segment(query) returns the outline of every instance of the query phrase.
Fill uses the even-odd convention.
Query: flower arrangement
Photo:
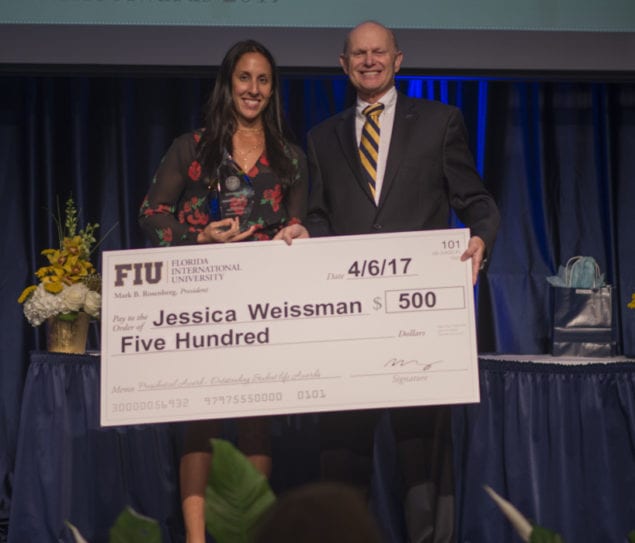
[[[93,318],[98,318],[101,307],[101,278],[90,260],[91,253],[96,247],[95,233],[100,224],[88,224],[82,229],[78,229],[78,213],[73,198],[69,197],[65,205],[63,222],[58,206],[57,214],[54,218],[57,227],[59,239],[59,249],[45,249],[40,253],[48,258],[49,265],[40,267],[34,274],[40,279],[39,284],[27,286],[17,301],[24,304],[24,314],[31,325],[35,327],[51,317],[57,316],[61,319],[71,321],[77,319],[79,312],[83,311]]]

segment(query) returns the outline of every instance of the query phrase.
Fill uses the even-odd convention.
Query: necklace
[[[263,146],[263,142],[260,142],[250,147],[245,150],[242,150],[234,149],[234,152],[237,156],[245,158],[255,151],[260,150]]]
[[[260,156],[265,146],[265,141],[263,127],[252,128],[238,127],[233,136],[233,153],[237,161],[244,171],[249,171],[254,164],[254,153],[257,153],[256,159]]]
[[[247,132],[256,133],[263,132],[263,127],[252,128],[238,127],[236,130],[236,132]]]
[[[263,139],[250,146],[244,149],[238,149],[236,145],[234,145],[234,155],[236,156],[237,160],[243,171],[247,171],[253,167],[253,162],[249,159],[252,155],[252,153],[256,152],[258,153],[256,158],[260,156],[264,147],[264,139]]]

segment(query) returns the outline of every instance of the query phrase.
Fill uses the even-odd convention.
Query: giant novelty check
[[[420,405],[478,402],[479,394],[471,263],[459,261],[470,237],[467,229],[444,230],[295,240],[291,247],[282,242],[224,244],[103,252],[102,368],[101,373],[101,423],[105,426],[198,419]]]

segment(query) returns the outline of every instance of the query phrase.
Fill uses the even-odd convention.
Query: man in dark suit
[[[357,104],[314,127],[308,134],[308,155],[312,187],[307,228],[311,236],[364,234],[449,228],[450,208],[471,231],[470,243],[460,259],[471,259],[474,283],[496,236],[499,223],[499,214],[494,200],[486,190],[474,166],[461,113],[457,108],[437,102],[410,98],[396,91],[393,78],[401,65],[403,55],[392,32],[378,23],[369,21],[356,26],[348,36],[339,62],[357,93]],[[449,407],[417,407],[390,410],[406,492],[404,506],[410,541],[418,543],[453,541],[454,518]],[[366,487],[370,479],[373,431],[379,414],[372,410],[321,414],[322,468],[323,478],[342,480]],[[368,112],[374,104],[382,104],[376,112]]]

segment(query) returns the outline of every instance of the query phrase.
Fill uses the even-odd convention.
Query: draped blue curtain
[[[635,355],[635,310],[625,307],[635,290],[635,253],[630,236],[635,229],[635,84],[631,82],[593,82],[424,77],[399,77],[397,83],[401,91],[458,105],[464,113],[477,165],[501,209],[502,225],[487,274],[482,277],[478,290],[478,328],[480,352],[548,353],[551,324],[551,291],[545,279],[570,257],[578,254],[594,256],[614,288],[620,352]],[[31,329],[15,299],[24,287],[34,281],[33,273],[43,262],[40,251],[57,243],[51,212],[72,193],[80,208],[82,221],[100,222],[102,233],[115,226],[101,247],[108,249],[141,247],[146,244],[136,224],[137,210],[159,160],[173,138],[199,124],[202,105],[212,82],[212,77],[141,75],[116,76],[100,75],[63,76],[5,75],[0,76],[0,182],[3,196],[0,209],[6,225],[2,243],[0,355],[0,542],[9,518],[20,406],[29,350],[44,348],[43,328]],[[353,95],[343,76],[283,74],[282,89],[289,124],[302,145],[308,128],[350,103]],[[93,327],[90,347],[98,347],[97,327]]]
[[[584,84],[565,83],[555,84],[525,83],[493,86],[492,91],[505,106],[505,114],[492,116],[490,138],[494,147],[488,157],[490,168],[486,168],[503,215],[501,234],[496,246],[486,281],[493,315],[489,320],[494,328],[488,350],[519,353],[542,353],[548,351],[551,325],[550,312],[552,292],[544,280],[574,255],[591,255],[597,260],[609,283],[613,284],[618,326],[624,352],[633,354],[634,314],[626,306],[632,295],[635,264],[630,237],[635,192],[632,181],[635,158],[627,149],[635,143],[633,87],[628,85]]]

